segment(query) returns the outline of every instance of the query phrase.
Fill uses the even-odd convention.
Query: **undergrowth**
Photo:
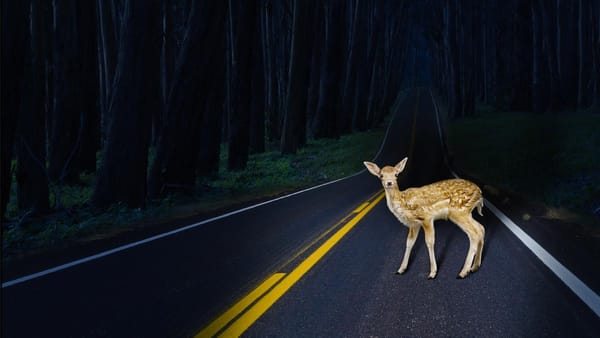
[[[448,143],[456,164],[462,169],[485,182],[517,193],[555,208],[565,208],[595,220],[600,213],[600,115],[587,112],[544,114],[518,112],[496,112],[487,109],[479,112],[477,117],[454,121],[448,126]]]
[[[81,183],[76,185],[64,185],[50,184],[50,203],[57,207],[53,213],[40,218],[31,218],[17,211],[14,184],[7,214],[9,220],[2,225],[3,262],[36,253],[69,247],[73,244],[111,237],[121,233],[185,218],[214,212],[279,195],[349,175],[362,169],[362,160],[373,158],[383,138],[384,130],[380,128],[369,131],[343,136],[337,140],[329,139],[311,140],[294,155],[282,155],[276,150],[250,155],[246,169],[238,171],[226,171],[227,147],[222,146],[220,170],[210,177],[199,178],[194,192],[190,195],[170,195],[158,201],[149,201],[146,208],[132,210],[121,204],[115,204],[107,210],[97,210],[87,204],[92,193],[95,175],[87,173],[80,177]]]

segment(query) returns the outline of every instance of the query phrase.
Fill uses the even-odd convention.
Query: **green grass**
[[[196,191],[190,196],[170,195],[159,201],[150,201],[147,208],[131,210],[119,204],[101,212],[86,205],[92,193],[93,182],[95,178],[93,174],[85,174],[81,176],[82,185],[50,185],[50,201],[52,205],[61,205],[60,210],[51,215],[38,219],[29,218],[18,212],[13,190],[7,213],[10,220],[3,228],[3,263],[28,255],[71,246],[75,244],[114,236],[120,233],[158,225],[179,219],[218,212],[250,202],[283,194],[349,175],[362,170],[362,161],[372,159],[379,148],[385,130],[381,127],[370,131],[346,135],[337,140],[328,139],[312,140],[295,155],[281,155],[277,150],[249,156],[247,169],[239,171],[226,171],[226,147],[222,147],[220,170],[214,177],[198,179]]]
[[[521,112],[494,112],[490,109],[484,109],[476,118],[459,120],[448,124],[448,142],[450,151],[454,156],[454,163],[461,169],[489,184],[509,190],[555,208],[565,208],[583,215],[591,216],[600,206],[600,115],[589,113],[563,113],[539,115]]]

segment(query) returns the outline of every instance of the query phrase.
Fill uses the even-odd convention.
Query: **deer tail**
[[[477,203],[477,210],[479,215],[482,216],[483,216],[482,211],[483,205],[484,207],[484,202],[482,196]]]

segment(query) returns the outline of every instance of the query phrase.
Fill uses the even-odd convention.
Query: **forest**
[[[600,102],[600,2],[592,0],[423,1],[395,0],[227,0],[98,0],[94,1],[60,0],[36,1],[2,1],[2,68],[1,211],[4,218],[11,190],[15,188],[19,214],[42,215],[61,208],[60,196],[51,197],[49,185],[78,184],[83,173],[95,173],[89,204],[100,209],[120,202],[131,208],[144,207],[149,200],[194,190],[198,179],[218,171],[220,152],[226,149],[228,170],[243,170],[250,154],[276,148],[283,155],[296,153],[310,139],[332,138],[380,125],[402,89],[419,85],[434,88],[447,104],[450,120],[473,116],[480,102],[507,110],[529,111],[541,114],[570,110],[598,109]]]

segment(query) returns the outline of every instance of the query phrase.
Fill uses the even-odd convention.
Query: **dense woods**
[[[353,131],[368,129],[381,122],[402,87],[403,47],[409,45],[410,12],[407,1],[300,1],[117,0],[97,1],[55,0],[42,2],[32,1],[2,2],[2,212],[4,216],[10,190],[10,175],[15,170],[19,210],[37,215],[62,206],[60,193],[49,194],[49,186],[77,184],[81,173],[96,173],[90,205],[103,208],[119,201],[132,208],[143,207],[149,198],[160,198],[170,193],[194,191],[198,178],[217,172],[222,148],[227,151],[227,169],[236,170],[245,168],[249,155],[278,147],[283,155],[295,153],[310,138],[335,138]]]
[[[19,212],[37,214],[62,207],[58,192],[50,200],[49,186],[77,183],[82,173],[97,173],[90,204],[102,208],[121,201],[131,208],[143,207],[147,201],[172,193],[193,191],[199,178],[217,172],[222,149],[226,149],[228,170],[244,169],[249,155],[277,147],[283,154],[293,154],[311,138],[336,138],[347,133],[366,130],[381,123],[402,88],[424,83],[436,88],[448,103],[451,118],[473,115],[477,101],[509,109],[540,112],[586,108],[600,103],[600,3],[592,0],[427,1],[389,0],[227,0],[105,0],[89,1],[67,0],[37,1],[2,1],[2,216],[6,210],[13,172],[16,176]]]
[[[575,1],[555,0],[465,1],[453,0],[432,2],[424,29],[431,55],[432,83],[443,95],[449,103],[449,115],[454,118],[473,115],[476,101],[511,110],[531,111],[539,113],[581,109],[600,106],[600,2],[592,0],[579,0]]]

